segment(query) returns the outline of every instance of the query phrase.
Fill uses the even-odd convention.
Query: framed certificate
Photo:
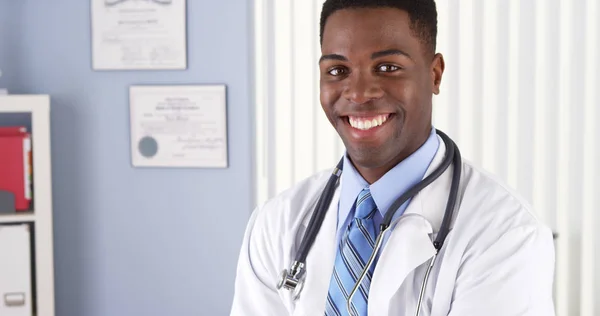
[[[198,85],[196,86],[130,86],[131,152],[133,167],[187,167],[226,168],[228,164],[228,157],[226,111],[226,85]]]
[[[94,70],[154,70],[187,69],[186,14],[186,0],[91,0],[92,42],[92,62]]]

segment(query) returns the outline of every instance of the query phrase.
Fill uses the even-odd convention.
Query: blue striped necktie
[[[377,210],[375,203],[368,188],[361,190],[356,200],[354,218],[348,227],[339,245],[329,289],[326,305],[325,316],[343,315],[348,315],[346,301],[362,272],[373,250],[376,237],[373,216]],[[367,306],[369,290],[374,268],[372,264],[369,271],[354,295],[351,305],[351,315],[356,316],[363,316],[367,315]]]

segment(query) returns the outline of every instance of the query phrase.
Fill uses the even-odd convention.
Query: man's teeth
[[[387,121],[389,114],[381,115],[371,117],[355,117],[349,116],[349,122],[352,127],[363,130],[367,130],[375,127],[380,126]]]

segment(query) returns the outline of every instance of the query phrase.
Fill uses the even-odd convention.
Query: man
[[[436,250],[431,243],[438,235],[447,202],[453,171],[449,167],[440,177],[401,206],[394,215],[395,222],[387,233],[372,265],[367,267],[383,219],[396,199],[440,165],[447,148],[432,126],[432,94],[439,93],[444,67],[443,55],[436,54],[437,14],[434,0],[326,0],[322,9],[320,76],[321,102],[325,114],[344,142],[346,151],[339,185],[306,260],[304,282],[300,296],[296,299],[293,292],[277,286],[283,269],[287,269],[295,258],[317,201],[332,171],[320,173],[300,183],[256,209],[249,222],[240,255],[231,315],[389,315],[413,315],[420,305],[420,315],[498,315],[554,315],[552,295],[554,252],[551,232],[536,219],[527,204],[492,177],[463,161],[457,205],[448,234],[429,276],[421,304],[419,298],[427,269]],[[349,295],[364,269],[367,273],[350,300]]]

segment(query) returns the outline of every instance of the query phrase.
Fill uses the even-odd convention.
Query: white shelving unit
[[[8,95],[0,97],[0,120],[3,115],[14,113],[27,113],[31,118],[31,131],[33,162],[33,206],[31,212],[21,212],[10,214],[0,214],[0,225],[7,224],[30,223],[34,228],[32,237],[34,242],[32,269],[31,279],[35,279],[35,287],[31,289],[35,294],[35,308],[30,315],[37,316],[55,316],[54,271],[53,211],[52,205],[51,156],[50,131],[50,97],[46,95]],[[0,252],[0,258],[11,255]]]

